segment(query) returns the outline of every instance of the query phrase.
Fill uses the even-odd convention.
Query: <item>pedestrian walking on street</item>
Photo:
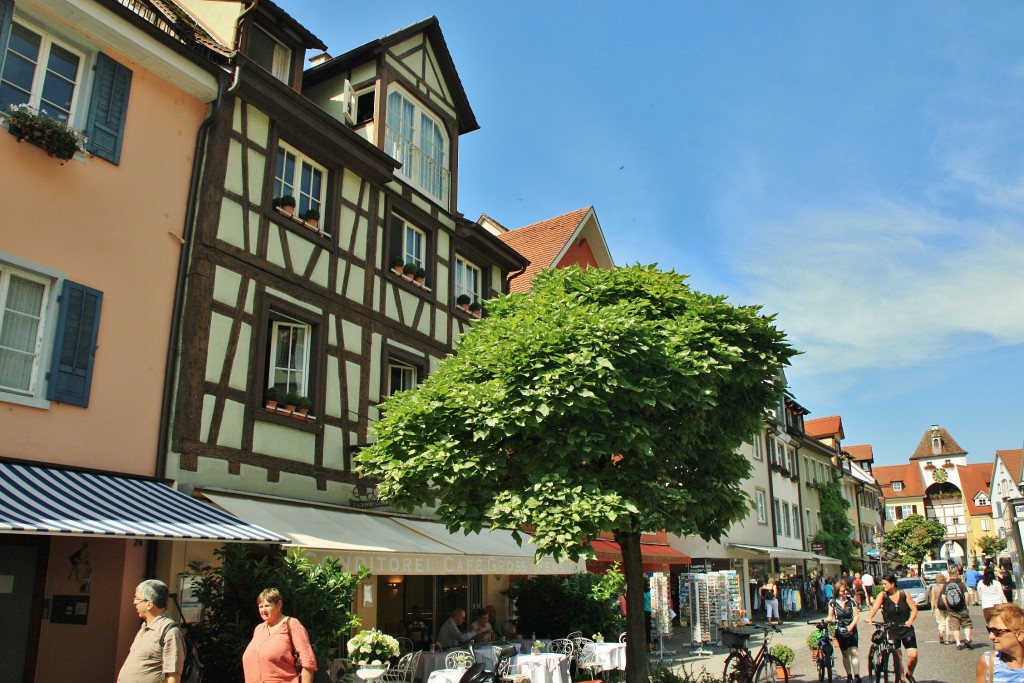
[[[1000,568],[999,580],[1003,587],[1004,594],[1007,602],[1012,604],[1014,602],[1013,595],[1013,591],[1015,587],[1013,576],[1011,571],[1005,568]]]
[[[968,612],[966,587],[960,577],[958,570],[952,569],[950,573],[950,578],[946,584],[941,597],[946,609],[948,630],[953,636],[958,650],[971,649],[972,623]],[[962,630],[965,638],[961,641],[961,630]]]
[[[896,575],[891,573],[882,578],[883,590],[875,599],[868,617],[868,622],[873,622],[877,612],[881,609],[884,622],[890,624],[889,637],[895,648],[894,653],[899,663],[902,658],[900,654],[900,646],[906,649],[905,671],[907,683],[917,683],[914,674],[918,658],[918,648],[913,623],[917,618],[918,610],[914,601],[905,591],[899,590]]]
[[[847,683],[860,683],[858,648],[858,636],[857,627],[860,613],[856,602],[850,598],[848,586],[841,580],[835,584],[834,589],[836,597],[829,603],[827,621],[834,621],[837,625],[836,636],[840,649],[843,663],[847,676]]]
[[[993,650],[982,654],[977,664],[975,683],[1019,683],[1024,681],[1024,611],[1014,605],[1003,603],[992,607],[991,620],[987,628],[989,638],[993,644]]]
[[[948,615],[942,597],[947,581],[946,577],[943,573],[939,573],[935,581],[930,588],[930,604],[932,608],[934,617],[936,621],[940,644],[952,644],[953,640],[949,635],[948,628]]]
[[[990,566],[984,570],[982,578],[977,587],[978,596],[979,598],[986,624],[989,622],[992,609],[998,604],[1003,604],[1008,602],[1005,596],[1002,585],[996,578],[994,569]]]
[[[762,589],[761,596],[766,608],[766,614],[767,622],[771,625],[773,616],[778,624],[782,624],[779,608],[779,590],[774,578],[769,578],[767,583]]]
[[[157,580],[146,580],[138,585],[132,602],[138,615],[143,621],[117,678],[117,683],[178,683],[185,661],[185,651],[184,640],[176,622],[169,618],[165,613],[169,593],[166,584]]]
[[[967,588],[968,606],[979,604],[977,593],[977,587],[978,583],[982,577],[982,573],[977,570],[973,565],[964,572],[964,582]]]
[[[282,610],[283,602],[280,592],[275,588],[268,588],[261,593],[257,603],[259,614],[263,622],[255,627],[253,637],[242,656],[242,663],[245,683],[293,683],[313,683],[313,676],[317,669],[317,663],[305,628],[298,620],[284,615]],[[301,675],[297,669],[301,665]]]

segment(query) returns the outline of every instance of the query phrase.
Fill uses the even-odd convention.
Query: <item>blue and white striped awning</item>
[[[223,511],[201,502],[156,481],[10,462],[0,462],[0,533],[19,533],[40,535],[103,536],[133,538],[282,543],[290,540],[263,528],[243,521]]]

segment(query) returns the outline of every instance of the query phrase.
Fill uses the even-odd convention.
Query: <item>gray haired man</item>
[[[133,600],[135,609],[143,622],[118,676],[117,683],[179,683],[185,659],[184,640],[175,622],[165,614],[169,592],[167,585],[160,581],[151,579],[142,582],[136,589]]]

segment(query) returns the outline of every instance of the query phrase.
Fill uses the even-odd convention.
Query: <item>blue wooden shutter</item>
[[[96,63],[92,95],[90,101],[86,134],[88,139],[87,148],[89,152],[115,164],[119,163],[124,131],[132,75],[132,71],[100,52]]]
[[[65,280],[60,299],[60,308],[49,376],[47,399],[87,408],[97,342],[101,306],[103,293],[70,281]]]
[[[6,53],[8,42],[14,11],[14,4],[13,0],[0,0],[0,73],[2,73],[2,69]]]

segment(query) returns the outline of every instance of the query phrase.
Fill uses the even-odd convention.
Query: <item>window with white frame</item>
[[[290,82],[292,51],[260,27],[255,26],[250,38],[248,53],[249,58],[270,73],[276,78],[286,83]]]
[[[44,318],[50,290],[50,281],[31,274],[0,266],[0,390],[30,396],[35,394],[42,374],[39,370],[43,340]]]
[[[774,520],[777,525],[781,525],[782,521],[781,510],[781,501],[777,498],[773,498],[774,516]]]
[[[302,322],[289,319],[285,316],[278,314],[279,319],[272,321],[270,336],[270,363],[268,381],[268,386],[276,388],[282,395],[293,394],[300,396],[309,396],[310,351],[312,332],[311,326]]]
[[[901,481],[893,481],[892,484],[892,489],[894,492],[898,492],[902,491],[903,487],[903,485]]]
[[[772,438],[768,438],[766,446],[769,464],[778,465],[778,457],[776,449],[776,441]]]
[[[421,230],[406,222],[402,234],[402,253],[405,263],[415,263],[418,267],[423,268],[425,264],[427,235]]]
[[[327,174],[326,169],[291,146],[281,142],[278,146],[276,158],[273,195],[275,199],[286,196],[294,197],[297,201],[295,214],[300,217],[304,217],[307,211],[313,210],[322,214]]]
[[[980,520],[981,530],[987,532],[991,530],[991,524],[990,520],[984,518]]]
[[[761,524],[768,524],[766,501],[766,492],[761,489],[755,489],[755,505],[757,517],[757,522]]]
[[[447,133],[439,121],[416,101],[394,84],[387,96],[385,150],[402,164],[397,173],[408,180],[415,186],[447,207],[450,174],[448,149],[449,145]]]
[[[975,501],[978,506],[989,506],[990,502],[987,496],[983,493],[979,493],[976,498]]]
[[[801,518],[799,508],[794,504],[791,509],[792,516],[793,534],[793,538],[799,538],[801,534],[800,533],[800,528]]]
[[[388,363],[388,394],[392,395],[398,392],[412,389],[417,385],[418,377],[418,369],[414,366],[391,359]]]
[[[811,511],[809,508],[805,508],[805,518],[806,516],[805,526],[804,530],[806,534],[810,536],[815,533]]]
[[[751,440],[752,450],[752,458],[759,461],[763,459],[763,448],[761,436],[760,432],[755,432]]]
[[[469,261],[460,256],[456,256],[455,273],[455,292],[457,298],[462,295],[468,296],[471,302],[479,302],[482,298],[482,270]]]
[[[782,518],[785,537],[792,536],[792,530],[790,518],[790,507],[788,503],[784,502],[782,504]]]
[[[0,78],[0,108],[7,110],[11,105],[26,104],[44,111],[49,117],[67,123],[74,122],[75,105],[78,99],[85,55],[42,31],[20,21],[14,21],[11,28]]]

